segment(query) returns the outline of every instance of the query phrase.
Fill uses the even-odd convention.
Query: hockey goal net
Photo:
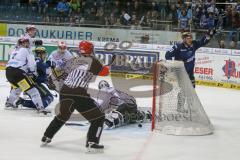
[[[208,117],[205,112],[203,107],[197,95],[185,70],[183,62],[177,61],[161,61],[154,64],[153,79],[153,102],[152,115],[156,115],[152,117],[152,130],[157,130],[164,134],[179,135],[207,135],[213,133],[213,127]]]

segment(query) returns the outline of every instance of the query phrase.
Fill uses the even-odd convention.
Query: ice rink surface
[[[53,160],[239,160],[240,154],[240,91],[227,89],[197,86],[196,91],[204,107],[206,112],[215,128],[214,134],[206,136],[171,136],[150,132],[150,124],[144,124],[141,129],[135,124],[112,130],[104,130],[102,136],[101,143],[105,145],[104,153],[100,154],[85,154],[85,144],[87,127],[73,127],[65,126],[57,133],[52,142],[48,147],[40,148],[40,140],[46,128],[54,117],[39,117],[33,110],[4,110],[4,105],[10,89],[10,85],[6,81],[4,71],[0,71],[0,156],[0,160],[41,160],[46,159]],[[150,98],[143,101],[150,106],[151,100]],[[56,99],[49,108],[53,108],[57,102]]]

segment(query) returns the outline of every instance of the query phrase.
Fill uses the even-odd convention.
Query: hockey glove
[[[106,115],[105,121],[105,125],[109,127],[107,128],[114,128],[122,125],[124,120],[123,117],[123,115],[119,112],[117,111],[113,111],[107,114]]]
[[[43,41],[41,40],[35,40],[34,43],[35,46],[39,46],[43,45]]]

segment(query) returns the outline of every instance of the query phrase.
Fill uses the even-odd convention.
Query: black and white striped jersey
[[[68,75],[66,79],[65,78],[64,84],[71,88],[82,88],[87,89],[89,84],[92,79],[94,75],[98,75],[98,74],[102,69],[102,64],[94,57],[87,57],[81,56],[72,59],[66,63],[66,65],[64,68],[64,72],[69,74]]]

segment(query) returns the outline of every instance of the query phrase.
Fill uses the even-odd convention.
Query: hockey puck
[[[141,128],[142,126],[142,124],[138,124],[138,127]]]

